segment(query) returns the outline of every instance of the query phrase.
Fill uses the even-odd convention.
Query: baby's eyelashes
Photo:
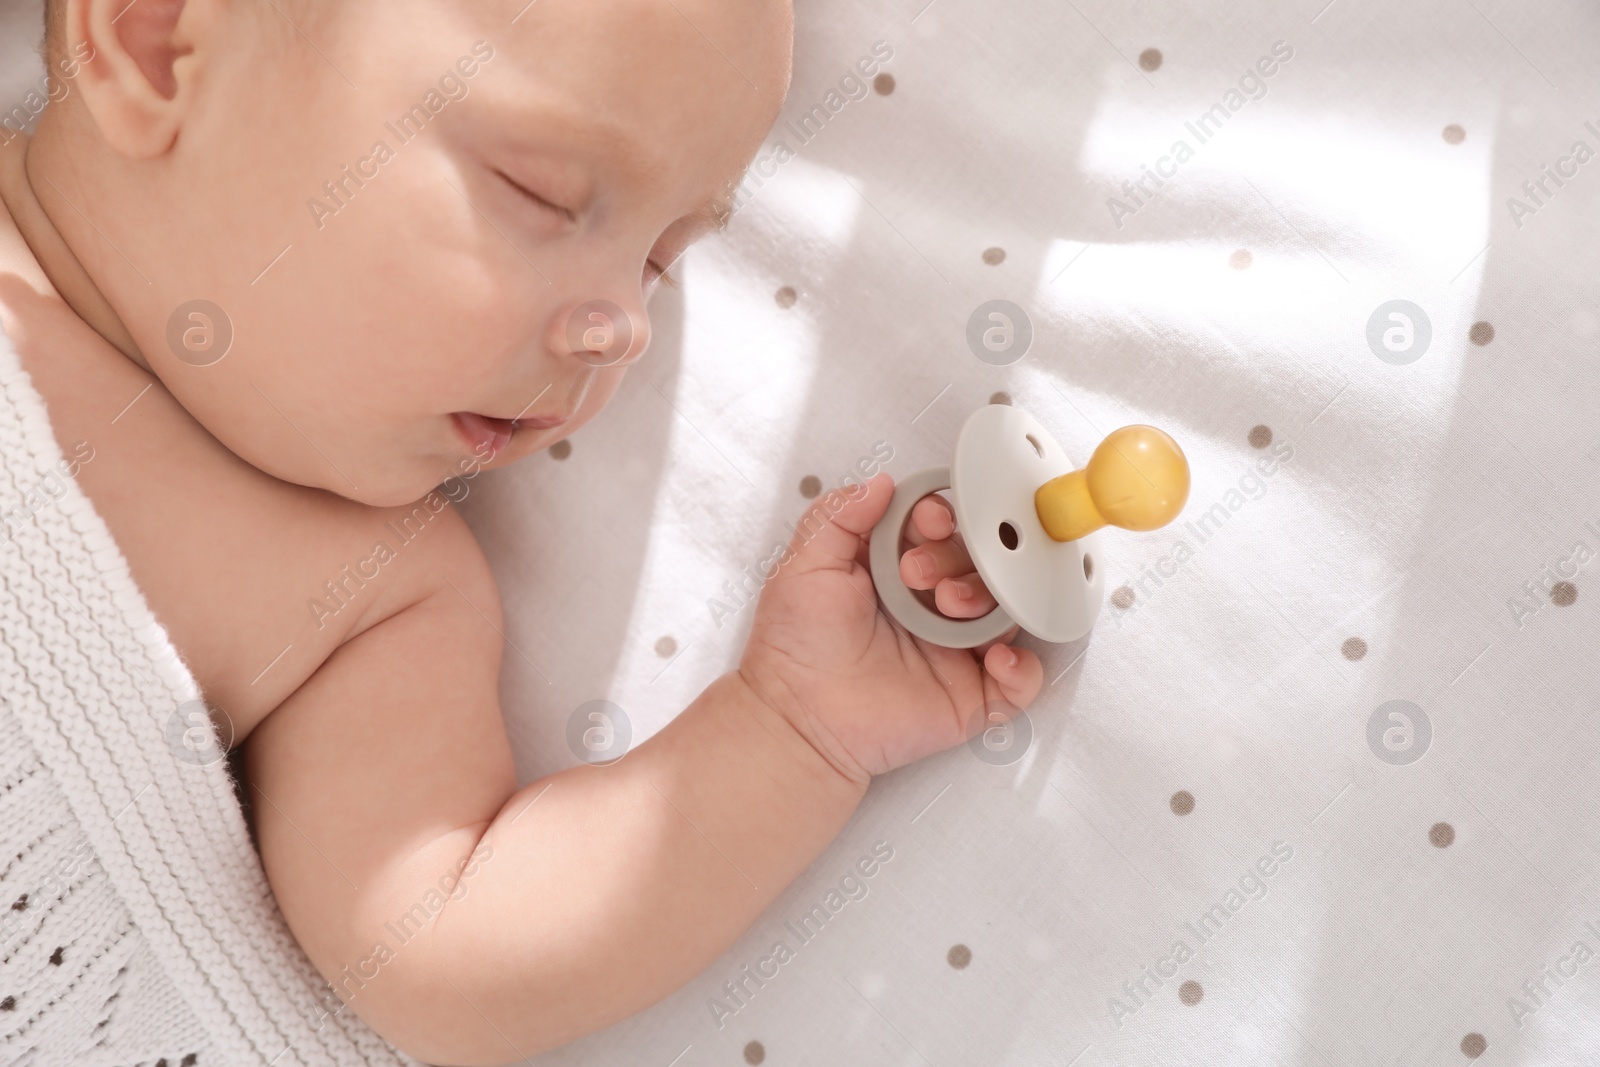
[[[494,172],[525,198],[532,202],[541,209],[557,215],[569,222],[573,223],[577,222],[577,214],[571,209],[563,206],[532,190],[497,168]]]

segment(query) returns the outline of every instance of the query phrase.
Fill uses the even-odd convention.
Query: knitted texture
[[[134,584],[125,560],[89,501],[70,476],[42,404],[6,335],[0,334],[0,659],[0,1064],[57,1065],[303,1065],[414,1064],[341,1006],[294,940],[272,896],[216,739],[195,746],[194,724],[210,731],[197,684]]]

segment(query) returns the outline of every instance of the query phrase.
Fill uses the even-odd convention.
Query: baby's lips
[[[562,414],[538,415],[524,415],[508,419],[471,412],[456,412],[452,417],[459,434],[474,454],[486,462],[507,450],[518,428],[533,431],[546,430],[561,426],[569,420],[569,416]]]
[[[516,427],[512,420],[495,418],[467,412],[457,412],[452,417],[459,434],[474,453],[481,456],[487,448],[491,457],[500,453],[509,445]]]

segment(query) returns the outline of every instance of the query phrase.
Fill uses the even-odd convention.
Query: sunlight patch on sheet
[[[1244,218],[1216,228],[1240,231],[1244,222],[1256,218],[1289,241],[1298,239],[1289,221],[1336,262],[1354,256],[1356,269],[1422,268],[1449,278],[1488,242],[1491,168],[1494,150],[1493,115],[1467,116],[1476,134],[1463,144],[1447,145],[1437,136],[1408,135],[1380,116],[1292,110],[1276,100],[1273,110],[1242,111],[1201,141],[1189,122],[1132,106],[1124,99],[1102,97],[1081,149],[1084,168],[1104,183],[1104,200],[1118,199],[1135,213],[1116,219],[1107,205],[1104,218],[1127,240],[1160,240],[1163,220],[1175,211],[1191,213],[1207,202],[1232,204]],[[1148,179],[1144,191],[1123,189],[1157,168],[1173,175],[1158,188]],[[1172,151],[1182,141],[1194,155],[1181,165]],[[1426,262],[1393,263],[1393,256],[1428,255]]]
[[[822,259],[833,259],[852,238],[861,200],[836,172],[795,159],[745,203],[730,227],[735,238],[713,238],[687,252],[680,263],[683,297],[683,359],[675,389],[659,382],[660,402],[673,407],[667,459],[651,511],[650,534],[618,679],[631,691],[648,688],[653,711],[646,731],[652,733],[734,658],[754,606],[743,603],[772,547],[767,531],[771,515],[797,513],[802,502],[785,475],[817,368],[818,331],[806,301],[791,302],[781,289],[808,289],[805,278],[783,277],[754,269],[747,247],[750,239],[817,242]],[[676,649],[667,657],[654,649],[660,633],[671,632]],[[779,262],[804,262],[809,255],[791,252]]]
[[[1255,250],[1248,269],[1236,269],[1229,264],[1237,245],[1201,242],[1096,244],[1056,239],[1051,244],[1036,281],[1039,314],[1083,335],[1110,337],[1154,333],[1168,344],[1192,343],[1207,348],[1206,358],[1215,358],[1218,347],[1263,373],[1301,373],[1308,353],[1366,353],[1366,321],[1379,306],[1398,297],[1413,301],[1427,313],[1432,336],[1426,356],[1408,368],[1414,381],[1436,383],[1441,400],[1452,393],[1475,312],[1481,257],[1452,283],[1447,276],[1410,275],[1406,281],[1376,281],[1358,276],[1309,249],[1269,248]]]
[[[781,166],[775,175],[740,199],[733,225],[749,224],[778,235],[787,243],[798,237],[836,249],[842,248],[854,232],[862,201],[841,172],[796,157]],[[859,185],[859,179],[849,179]]]

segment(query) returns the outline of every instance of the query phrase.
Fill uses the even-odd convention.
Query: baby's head
[[[594,415],[648,342],[647,296],[684,246],[725,222],[735,185],[775,117],[788,83],[791,18],[787,0],[51,0],[49,46],[52,74],[70,77],[66,94],[46,110],[27,157],[32,189],[165,385],[208,430],[241,457],[277,477],[379,505],[406,503],[493,450],[495,467],[549,445]]]

